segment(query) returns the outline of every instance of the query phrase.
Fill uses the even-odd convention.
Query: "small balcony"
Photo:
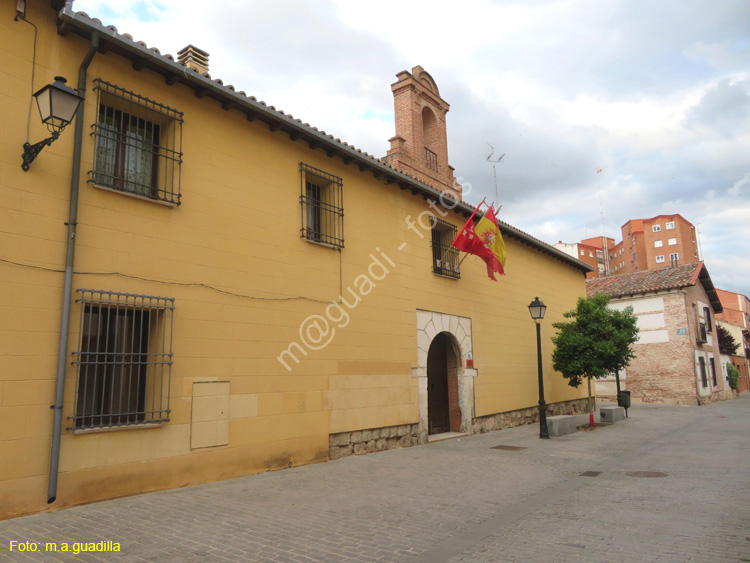
[[[425,163],[427,167],[432,170],[437,172],[439,171],[438,166],[438,158],[436,153],[425,147]]]

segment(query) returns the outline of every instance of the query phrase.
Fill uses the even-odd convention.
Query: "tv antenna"
[[[489,143],[487,143],[491,150],[491,153],[487,156],[486,161],[493,163],[493,177],[496,197],[494,201],[498,202],[498,212],[501,207],[499,204],[499,197],[497,180],[496,169],[496,164],[502,161],[502,160],[505,155],[505,153],[494,159],[495,150],[493,146]]]

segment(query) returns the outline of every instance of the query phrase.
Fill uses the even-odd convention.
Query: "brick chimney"
[[[401,171],[414,177],[436,189],[446,193],[461,201],[461,186],[456,183],[452,168],[448,163],[446,116],[450,106],[441,98],[435,80],[420,66],[415,66],[410,73],[404,70],[396,75],[398,80],[391,86],[394,97],[396,135],[390,139],[391,147],[385,159],[388,164]]]
[[[201,74],[208,74],[208,62],[209,54],[206,52],[192,45],[188,45],[177,53],[177,57],[178,63],[183,65],[190,69],[194,69]]]

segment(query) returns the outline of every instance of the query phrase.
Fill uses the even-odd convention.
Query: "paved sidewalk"
[[[538,439],[535,425],[215,483],[115,500],[0,522],[0,558],[15,561],[138,561],[388,562],[607,561],[711,562],[750,561],[750,395],[732,401],[701,407],[634,405],[626,421],[545,441]],[[44,552],[46,542],[95,542],[106,540],[121,543],[121,553],[75,554]],[[37,553],[9,553],[10,540],[40,542]],[[514,451],[491,449],[499,444],[526,448]],[[580,476],[586,471],[602,472],[596,476]]]

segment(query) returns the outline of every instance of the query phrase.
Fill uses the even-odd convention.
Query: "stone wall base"
[[[474,421],[474,433],[483,433],[496,430],[500,430],[539,422],[539,413],[538,406],[527,408],[490,415],[481,417],[477,417]],[[547,404],[547,416],[582,414],[589,412],[588,403],[588,398],[583,398],[556,403]]]
[[[725,390],[718,391],[707,397],[700,397],[699,402],[700,405],[704,405],[716,402],[734,399],[736,395],[734,391],[730,389],[723,389]]]
[[[418,441],[418,423],[386,427],[350,432],[346,432],[329,435],[329,459],[333,460],[354,455],[359,455],[417,445]]]

